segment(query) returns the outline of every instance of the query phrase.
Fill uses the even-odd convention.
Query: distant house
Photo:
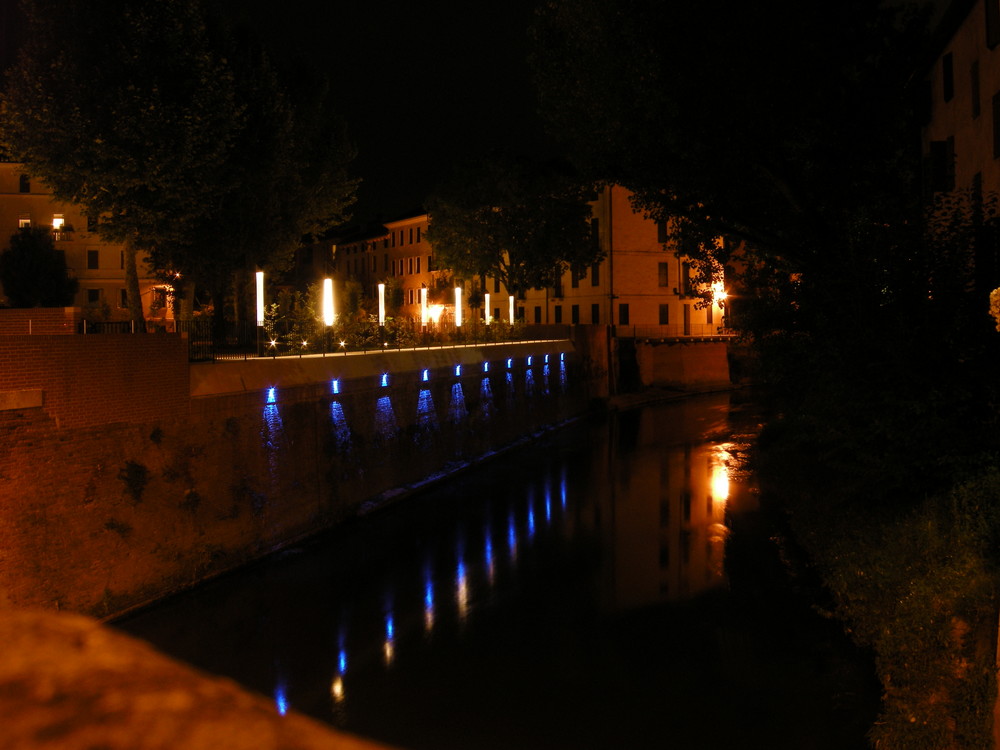
[[[108,316],[112,319],[128,318],[125,288],[124,255],[121,245],[104,241],[97,235],[95,222],[83,214],[80,207],[56,201],[45,184],[27,175],[20,163],[0,162],[0,252],[7,248],[10,235],[27,226],[42,226],[51,228],[57,250],[64,253],[69,273],[80,281],[74,305],[98,317]],[[140,288],[144,314],[150,320],[171,318],[172,314],[167,299],[168,287],[154,279],[139,257]],[[4,295],[0,288],[0,301]]]
[[[620,186],[609,186],[601,190],[592,204],[591,234],[606,256],[599,263],[566,270],[555,287],[528,290],[514,300],[514,319],[530,324],[579,324],[615,326],[619,336],[700,337],[725,335],[725,297],[720,292],[709,305],[692,285],[689,260],[680,254],[671,228],[647,219],[632,209],[629,192]],[[432,247],[426,238],[429,216],[418,214],[352,232],[331,245],[333,273],[339,287],[353,280],[369,299],[375,300],[379,282],[401,290],[400,316],[416,322],[421,320],[421,289],[428,289],[428,301],[445,305],[444,321],[454,320],[454,296],[441,285],[451,279],[447,269],[437,268]],[[509,293],[499,279],[487,278],[484,292],[490,295],[488,304],[479,309],[477,316],[505,323],[511,321]],[[466,295],[462,319],[472,320]]]
[[[923,72],[925,107],[922,137],[925,188],[928,195],[967,191],[977,206],[990,196],[1000,196],[1000,0],[952,0],[937,28],[932,49]],[[987,231],[976,245],[969,267],[975,269],[976,294],[985,294],[1000,285],[1000,259],[995,231]]]

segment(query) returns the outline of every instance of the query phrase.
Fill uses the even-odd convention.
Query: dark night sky
[[[525,59],[527,48],[526,32],[535,0],[508,0],[503,3],[459,3],[440,0],[364,0],[352,3],[311,0],[215,0],[250,20],[273,44],[275,49],[314,67],[329,71],[359,155],[352,171],[364,180],[354,218],[362,222],[379,216],[387,220],[418,209],[431,188],[456,160],[479,150],[497,148],[543,154],[548,149],[537,117]],[[10,64],[19,30],[15,0],[0,0],[0,65]]]

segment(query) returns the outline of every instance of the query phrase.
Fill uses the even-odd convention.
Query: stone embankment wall
[[[188,365],[185,340],[174,335],[68,336],[0,336],[0,560],[0,605],[56,608],[109,617],[235,567],[323,529],[401,491],[582,412],[591,397],[579,358],[569,341],[326,357]]]

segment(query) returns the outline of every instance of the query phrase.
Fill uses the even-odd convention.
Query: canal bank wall
[[[242,565],[331,526],[407,490],[583,412],[595,395],[590,382],[595,371],[569,340],[331,356],[188,365],[185,340],[175,335],[115,336],[17,335],[0,337],[0,590],[0,606],[66,609],[107,619]]]

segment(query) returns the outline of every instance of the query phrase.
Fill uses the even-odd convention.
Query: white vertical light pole
[[[333,283],[331,278],[324,278],[323,283],[322,314],[324,323],[327,327],[332,326],[334,322],[334,310]]]
[[[256,310],[257,326],[263,326],[264,322],[264,274],[261,270],[256,273]]]
[[[455,296],[455,322],[456,328],[461,327],[462,323],[462,287],[456,286],[454,290]]]
[[[421,323],[422,327],[426,327],[428,322],[427,293],[427,288],[420,288]]]
[[[490,293],[484,293],[485,319],[485,325],[490,325],[491,320],[490,307]]]
[[[514,295],[509,295],[508,301],[509,311],[509,322],[513,325],[515,321],[514,316],[515,309],[514,302]]]
[[[380,326],[385,325],[385,284],[381,282],[378,286],[378,300],[379,304],[378,321]]]

